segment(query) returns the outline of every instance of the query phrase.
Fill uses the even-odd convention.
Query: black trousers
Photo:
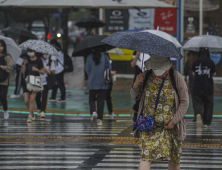
[[[17,77],[16,75],[16,81],[15,79],[16,83],[14,93],[15,95],[19,95],[20,93],[22,82],[22,69],[21,68],[19,69],[16,70]],[[22,67],[17,65],[16,65],[16,67]]]
[[[8,109],[8,103],[7,98],[8,88],[9,86],[4,85],[0,85],[0,98],[3,108],[4,111],[7,111]]]
[[[103,117],[104,107],[106,96],[107,90],[101,89],[99,90],[89,90],[89,99],[90,111],[91,115],[93,112],[97,112],[98,116],[98,119],[101,119],[102,121]],[[96,107],[96,100],[97,102],[97,110]]]
[[[61,100],[65,100],[66,98],[66,91],[64,81],[64,72],[60,73],[56,75],[55,75],[57,79],[60,83],[60,87],[59,87],[61,94]],[[57,88],[56,88],[52,90],[52,93],[51,97],[52,99],[56,99],[57,92]]]
[[[45,112],[47,104],[48,94],[48,92],[49,90],[47,85],[42,86],[44,87],[43,91],[38,93],[37,92],[36,101],[37,109],[42,111]]]
[[[106,102],[109,113],[110,114],[112,114],[113,110],[113,102],[111,94],[112,92],[113,85],[110,85],[106,93]]]
[[[213,112],[213,106],[214,104],[213,95],[210,95],[206,96],[208,95],[204,96],[206,95],[200,96],[194,95],[193,100],[194,98],[194,107],[195,117],[197,114],[201,114],[203,120],[203,124],[206,125],[210,125],[212,120]]]

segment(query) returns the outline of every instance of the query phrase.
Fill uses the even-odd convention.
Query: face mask
[[[47,54],[43,54],[43,57],[46,59],[50,57],[51,56]]]
[[[164,74],[166,70],[153,70],[153,71],[156,76],[160,76]]]
[[[28,52],[27,55],[31,56],[29,57],[34,57],[35,53],[33,52]]]
[[[0,52],[4,51],[3,50],[3,47],[0,47]]]

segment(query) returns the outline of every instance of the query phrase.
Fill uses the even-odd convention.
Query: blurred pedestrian
[[[187,82],[188,81],[187,76],[189,76],[189,89],[191,96],[192,100],[192,104],[194,108],[193,90],[194,82],[194,77],[192,73],[192,68],[193,62],[196,58],[197,60],[198,54],[198,53],[193,51],[189,51],[187,54],[187,62],[185,63],[184,72],[185,78],[185,82]],[[194,111],[194,120],[192,121],[196,121],[196,116]]]
[[[101,126],[102,124],[104,108],[107,90],[110,84],[106,84],[104,80],[104,72],[106,68],[112,69],[111,68],[111,67],[108,56],[105,54],[100,53],[100,48],[96,48],[92,50],[92,54],[90,54],[87,58],[85,70],[88,74],[89,76],[88,78],[89,98],[90,112],[92,116],[91,121],[97,123],[97,125]],[[96,105],[96,99],[97,101],[97,108]]]
[[[0,40],[0,100],[3,107],[4,113],[4,119],[8,119],[9,117],[8,109],[8,105],[7,96],[10,79],[10,71],[11,73],[13,69],[11,56],[7,54],[7,48],[6,44],[4,40]]]
[[[36,101],[38,112],[37,116],[39,116],[41,118],[45,118],[45,112],[47,105],[48,98],[48,94],[49,88],[48,89],[47,79],[48,75],[54,74],[55,69],[55,65],[54,61],[51,56],[47,54],[43,54],[41,58],[41,59],[43,63],[44,70],[44,74],[39,76],[41,76],[41,77],[43,88],[44,88],[42,92],[37,93],[36,100]]]
[[[113,118],[114,117],[113,108],[113,102],[112,95],[113,85],[114,83],[113,76],[115,76],[116,72],[111,60],[109,60],[111,65],[112,70],[111,68],[112,81],[111,81],[107,90],[106,97],[106,102],[109,114],[109,118]]]
[[[184,119],[184,116],[187,110],[189,103],[189,98],[188,93],[187,86],[183,78],[180,73],[172,69],[172,63],[170,58],[157,56],[151,56],[151,58],[145,62],[145,66],[148,71],[146,71],[142,74],[139,74],[136,78],[136,80],[131,89],[131,95],[132,99],[136,100],[140,100],[138,115],[138,117],[151,118],[153,117],[154,121],[153,128],[150,132],[146,130],[142,131],[136,129],[134,136],[140,138],[141,159],[139,167],[139,170],[150,170],[152,162],[168,161],[168,170],[180,170],[180,157],[182,153],[182,142],[186,136],[186,123]]]
[[[44,74],[44,70],[42,60],[36,56],[36,51],[29,49],[27,49],[27,53],[29,57],[25,58],[23,62],[22,73],[24,77],[24,79],[28,77],[30,75],[36,76],[40,76],[40,74]],[[27,123],[31,123],[35,120],[34,109],[35,105],[35,101],[37,93],[32,91],[29,91],[27,88],[26,83],[24,80],[22,84],[23,88],[24,96],[24,100],[25,104],[29,111],[29,115],[27,121]]]
[[[54,39],[50,41],[50,45],[51,44],[56,47],[57,51],[58,49],[59,56],[53,56],[51,57],[56,57],[55,65],[56,69],[55,67],[55,73],[56,77],[58,80],[60,84],[60,87],[59,87],[61,95],[60,99],[57,100],[56,98],[57,94],[57,89],[59,88],[54,88],[52,91],[51,96],[49,100],[50,101],[66,102],[66,90],[64,80],[64,53],[62,52],[61,45],[57,42],[58,41]]]
[[[135,68],[134,73],[134,78],[133,82],[135,82],[137,75],[139,75],[141,72],[142,74],[142,72],[141,68],[136,65],[139,55],[140,57],[140,52],[137,52],[135,50],[132,56],[131,63],[131,67]],[[136,100],[134,105],[133,106],[133,112],[134,110],[133,118],[133,122],[136,122],[138,114],[139,104],[140,100]]]
[[[201,127],[203,122],[204,127],[207,128],[210,126],[212,119],[213,114],[214,96],[214,89],[213,76],[216,76],[215,64],[214,63],[210,58],[210,53],[208,48],[200,48],[199,54],[198,55],[198,59],[197,59],[193,62],[192,69],[194,77],[193,96],[194,94],[194,110],[196,117],[197,127]],[[201,119],[202,117],[203,121],[202,123]]]

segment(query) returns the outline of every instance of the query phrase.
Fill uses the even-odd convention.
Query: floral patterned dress
[[[147,82],[145,89],[145,96],[143,112],[143,116],[146,117],[153,116],[155,113],[154,127],[151,132],[140,132],[140,144],[139,144],[141,151],[141,160],[144,161],[156,162],[165,161],[171,161],[176,165],[180,165],[180,157],[182,153],[182,142],[178,138],[178,130],[176,125],[173,129],[167,130],[164,128],[173,117],[176,111],[174,91],[170,78],[169,74],[167,74],[164,83],[164,85],[161,91],[157,108],[156,112],[154,113],[155,106],[156,100],[163,78],[163,76],[158,79],[156,79],[155,75],[152,73]]]

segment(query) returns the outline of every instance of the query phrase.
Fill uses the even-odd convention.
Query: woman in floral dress
[[[142,102],[140,102],[140,106],[139,113],[143,112],[142,113],[144,117],[149,117],[154,115],[154,127],[152,131],[139,131],[139,137],[141,153],[141,160],[139,170],[150,170],[151,162],[168,161],[168,170],[180,170],[180,157],[182,153],[182,140],[186,137],[182,136],[181,138],[181,133],[185,134],[184,133],[186,124],[183,118],[188,106],[189,101],[188,96],[187,87],[185,82],[180,74],[176,71],[174,71],[174,74],[180,100],[178,103],[178,98],[171,81],[169,70],[172,64],[169,58],[163,57],[158,59],[163,59],[164,63],[155,65],[156,59],[151,55],[151,60],[146,61],[151,63],[145,66],[149,67],[146,69],[153,69],[153,71],[149,77],[147,81],[144,89],[141,96]],[[147,71],[142,74],[138,75],[136,81],[133,86],[131,90],[131,95],[134,100],[138,94],[140,88],[138,88],[143,81]],[[155,106],[158,93],[163,80],[165,78],[163,86],[161,90],[157,107],[155,112]],[[182,127],[180,130],[180,125]]]

